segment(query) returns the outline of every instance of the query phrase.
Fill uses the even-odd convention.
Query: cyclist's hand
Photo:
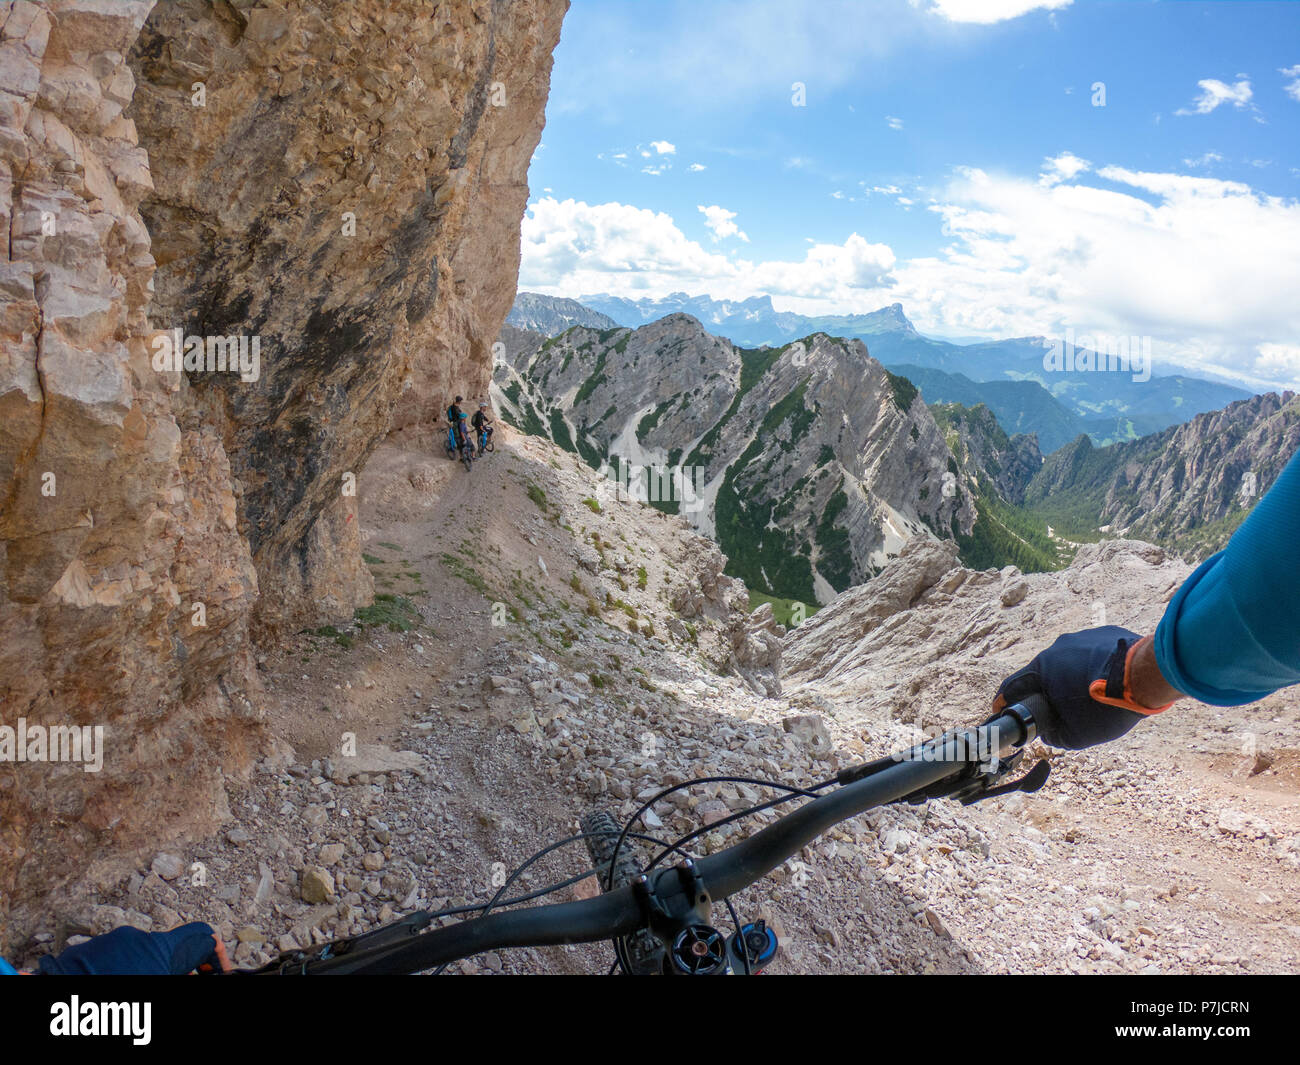
[[[1048,745],[1070,749],[1081,749],[1117,739],[1144,718],[1166,707],[1146,708],[1134,700],[1129,679],[1133,650],[1140,639],[1138,634],[1114,625],[1063,635],[1027,665],[1003,680],[993,704],[994,713],[1032,693],[1042,693],[1050,707],[1035,715],[1039,737]]]
[[[39,961],[39,973],[49,975],[182,975],[196,971],[228,972],[232,968],[225,948],[210,925],[202,922],[192,922],[167,932],[148,933],[127,925],[67,949],[56,956],[46,956]]]

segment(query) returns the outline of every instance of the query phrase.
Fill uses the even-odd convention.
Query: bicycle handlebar
[[[895,756],[898,760],[802,805],[765,828],[725,850],[694,862],[695,881],[708,891],[702,902],[720,901],[757,882],[835,824],[877,806],[903,799],[946,779],[967,772],[976,763],[972,758],[948,758],[944,744],[957,739],[994,759],[1031,741],[1035,734],[1033,711],[1043,698],[1033,694],[977,728],[952,732]],[[646,914],[633,886],[625,886],[591,899],[495,913],[419,933],[414,927],[408,942],[306,961],[298,972],[316,974],[395,974],[417,972],[492,949],[594,942],[626,936],[646,926]],[[652,873],[657,897],[668,902],[690,889],[672,868]]]

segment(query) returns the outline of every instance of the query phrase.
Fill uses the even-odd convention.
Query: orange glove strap
[[[1119,699],[1106,696],[1106,678],[1100,678],[1090,683],[1089,695],[1097,702],[1122,708],[1147,716],[1162,712],[1172,706],[1173,702],[1154,708],[1145,706],[1137,702],[1133,695],[1131,680],[1132,663],[1138,647],[1144,642],[1150,640],[1151,636],[1145,636],[1130,647],[1127,652],[1125,661],[1123,687],[1123,698]]]

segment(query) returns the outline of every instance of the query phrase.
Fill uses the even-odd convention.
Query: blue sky
[[[678,291],[732,298],[769,294],[779,309],[848,313],[900,301],[920,329],[942,335],[1023,335],[1063,331],[1151,335],[1166,359],[1272,384],[1300,380],[1300,4],[955,0],[675,2],[573,0],[556,53],[546,127],[530,171],[520,288],[572,296],[604,291],[635,297]]]

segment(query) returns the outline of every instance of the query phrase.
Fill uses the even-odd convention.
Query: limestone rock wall
[[[490,347],[511,304],[518,267],[518,233],[565,0],[364,0],[284,3],[225,0],[0,0],[0,211],[9,236],[0,278],[0,723],[104,725],[104,768],[0,761],[0,912],[156,839],[160,822],[179,832],[222,817],[222,772],[239,773],[261,742],[251,641],[315,617],[347,615],[373,592],[360,550],[350,479],[390,428],[426,421],[448,391],[485,392],[491,370]],[[197,337],[258,339],[258,373],[157,368],[173,328]]]
[[[223,440],[242,493],[241,521],[263,584],[255,621],[270,630],[319,618],[318,601],[303,590],[327,584],[346,613],[374,592],[353,546],[333,535],[348,532],[350,512],[344,485],[389,428],[430,427],[450,393],[485,395],[491,371],[491,346],[514,296],[528,163],[540,137],[550,68],[565,3],[555,0],[431,3],[427,0],[353,0],[347,3],[216,3],[181,0],[156,6],[130,56],[138,84],[131,109],[154,164],[154,189],[141,205],[158,263],[151,315],[154,325],[196,335],[260,337],[260,377],[251,383],[232,373],[189,374]]]

